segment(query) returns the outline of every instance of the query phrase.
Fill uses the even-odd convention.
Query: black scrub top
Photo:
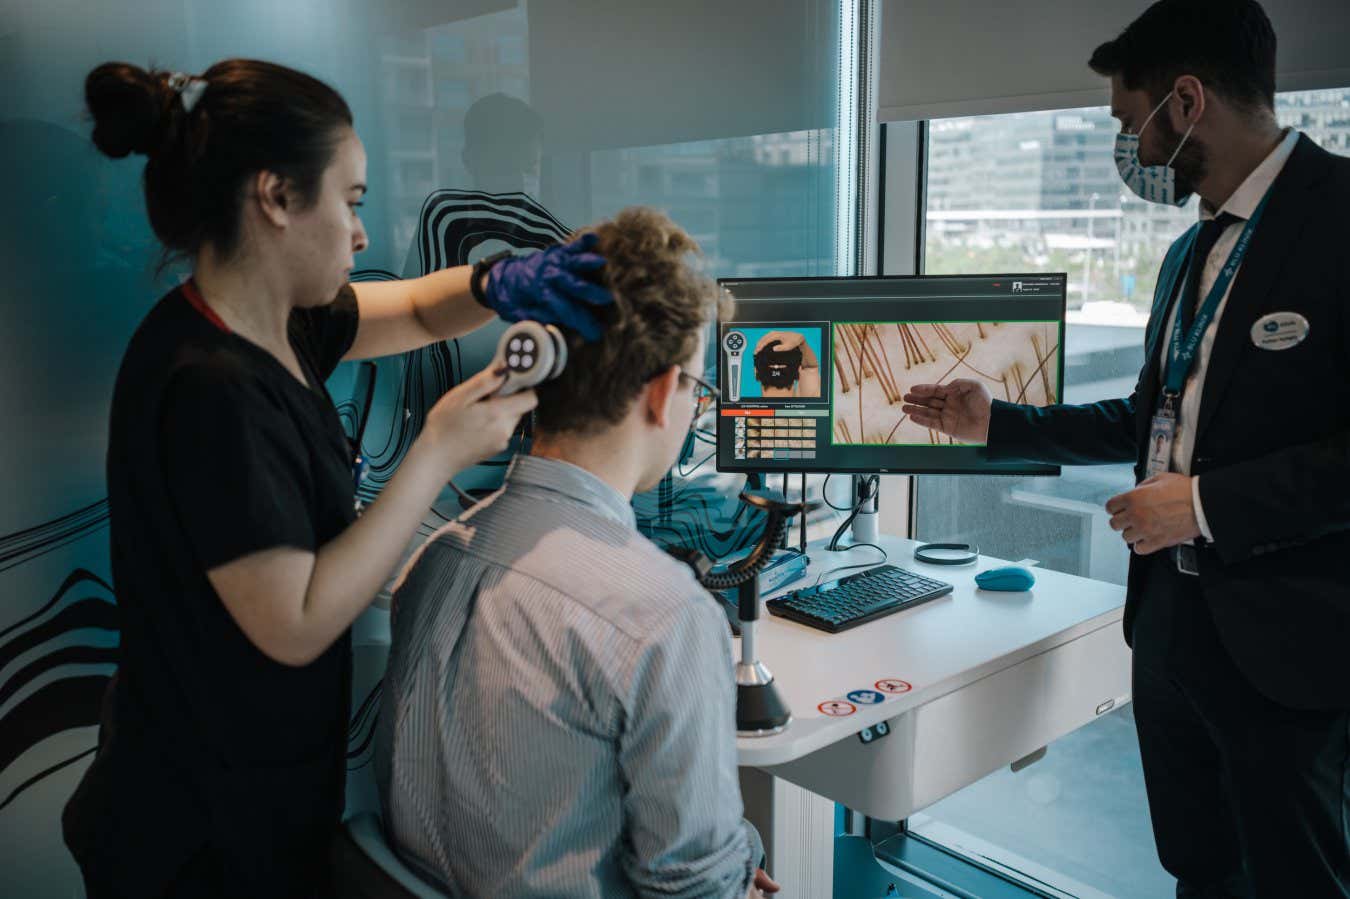
[[[203,303],[190,282],[164,296],[131,339],[118,375],[112,404],[107,462],[113,580],[121,628],[119,668],[105,703],[99,753],[65,812],[66,839],[87,876],[126,895],[159,896],[185,863],[217,870],[225,895],[311,896],[322,882],[326,847],[342,811],[350,682],[350,641],[346,634],[311,664],[292,668],[269,659],[239,630],[206,577],[206,571],[256,551],[283,546],[316,551],[355,519],[350,449],[324,382],[353,343],[358,322],[355,294],[346,286],[330,305],[292,312],[288,334],[309,383],[301,383],[268,352],[226,329]]]

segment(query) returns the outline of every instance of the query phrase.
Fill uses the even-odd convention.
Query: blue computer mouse
[[[982,589],[998,591],[1022,591],[1029,590],[1035,583],[1034,575],[1027,569],[1015,566],[1007,566],[983,571],[975,576],[976,584]]]

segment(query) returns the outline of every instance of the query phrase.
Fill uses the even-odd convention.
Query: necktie
[[[1242,221],[1238,216],[1225,212],[1213,219],[1204,221],[1201,226],[1192,250],[1189,269],[1181,302],[1180,314],[1182,318],[1183,332],[1188,332],[1195,315],[1199,301],[1199,286],[1202,272],[1208,257],[1219,237],[1230,224]]]

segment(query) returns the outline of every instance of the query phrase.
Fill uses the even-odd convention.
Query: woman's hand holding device
[[[537,400],[534,390],[525,390],[506,396],[493,396],[506,379],[506,373],[495,366],[490,366],[449,391],[430,409],[422,434],[424,439],[432,440],[439,449],[436,456],[445,460],[447,479],[467,467],[497,454],[507,448],[510,438],[521,418],[535,407]]]

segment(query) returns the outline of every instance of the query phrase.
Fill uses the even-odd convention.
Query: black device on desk
[[[809,558],[803,553],[795,549],[777,550],[759,573],[759,588],[761,593],[771,593],[780,587],[799,578],[805,573]],[[740,636],[741,630],[739,620],[739,588],[728,588],[715,593],[721,600],[723,610],[727,617],[733,635]]]
[[[832,633],[837,633],[878,618],[910,608],[952,592],[953,586],[892,565],[882,565],[863,572],[790,593],[785,596],[767,601],[766,605],[770,613]]]

